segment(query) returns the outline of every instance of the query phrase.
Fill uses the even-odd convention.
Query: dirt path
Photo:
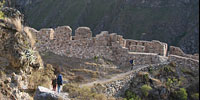
[[[90,87],[94,85],[95,84],[102,84],[114,81],[119,80],[125,77],[138,71],[142,69],[146,68],[150,66],[161,65],[165,65],[169,63],[167,62],[164,62],[156,64],[152,64],[148,65],[150,64],[144,65],[133,66],[133,70],[127,71],[129,72],[119,74],[109,79],[105,79],[99,80],[93,82],[80,85],[80,87]]]

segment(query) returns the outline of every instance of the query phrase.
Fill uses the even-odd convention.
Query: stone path
[[[103,84],[118,80],[122,79],[127,76],[129,76],[129,75],[139,71],[142,69],[152,66],[159,65],[165,65],[170,63],[166,61],[161,63],[156,64],[152,64],[142,65],[133,66],[133,70],[127,71],[129,72],[119,74],[109,79],[98,80],[93,82],[80,85],[80,87],[91,87],[95,84]]]

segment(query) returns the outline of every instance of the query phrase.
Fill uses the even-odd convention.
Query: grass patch
[[[69,97],[77,100],[108,100],[106,96],[103,94],[99,94],[94,91],[91,90],[93,89],[86,87],[80,88],[78,84],[76,84],[70,83],[72,84],[68,84],[63,86],[63,90],[64,92],[68,92],[69,93]]]
[[[195,93],[191,95],[192,99],[197,100],[199,100],[199,93]]]
[[[86,69],[71,69],[72,72],[78,72],[85,73],[89,75],[91,75],[92,78],[98,78],[99,72]]]
[[[176,92],[176,97],[180,100],[187,100],[188,99],[188,95],[186,89],[184,88],[180,88],[180,90]]]
[[[39,86],[44,86],[42,87],[50,88],[52,79],[54,78],[54,70],[52,65],[47,64],[45,68],[44,69],[36,70],[38,71],[33,71],[29,78],[29,83],[30,83],[29,85],[30,89],[35,89]]]
[[[152,89],[152,87],[147,85],[143,85],[141,88],[141,90],[144,96],[147,97],[149,95],[149,91],[153,90]]]
[[[125,93],[125,97],[127,97],[123,100],[141,100],[141,98],[131,91],[127,90]]]

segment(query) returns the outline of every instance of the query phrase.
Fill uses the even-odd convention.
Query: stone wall
[[[40,52],[50,51],[55,53],[55,54],[68,56],[69,57],[74,57],[81,58],[92,59],[96,56],[101,56],[105,58],[106,59],[117,62],[119,64],[124,66],[128,66],[129,64],[129,60],[134,59],[136,62],[136,64],[145,64],[152,63],[152,64],[160,62],[159,58],[161,57],[158,54],[164,55],[160,53],[151,53],[147,52],[147,46],[149,46],[148,50],[150,50],[150,47],[155,48],[158,52],[164,50],[158,49],[161,48],[163,43],[157,41],[147,42],[147,41],[144,43],[148,44],[145,48],[147,53],[143,53],[139,50],[131,50],[132,52],[127,48],[127,41],[131,41],[130,40],[126,40],[120,35],[115,34],[117,33],[110,33],[106,31],[103,31],[95,37],[92,37],[92,33],[90,29],[86,27],[79,27],[75,32],[75,36],[72,36],[72,29],[68,26],[63,26],[55,29],[56,30],[49,28],[42,29],[39,31],[33,30],[35,29],[30,29],[30,31],[36,35],[37,41],[36,45]],[[143,43],[141,43],[137,45],[139,46]],[[139,53],[133,53],[135,52],[141,52]]]
[[[87,27],[79,27],[79,28],[75,30],[75,36],[72,36],[72,29],[68,26],[62,26],[55,29],[48,28],[44,29],[42,29],[39,31],[32,29],[29,30],[36,36],[37,40],[37,41],[36,45],[40,52],[44,52],[49,51],[56,53],[55,54],[68,56],[69,57],[74,57],[81,58],[92,59],[97,56],[100,56],[105,58],[106,59],[117,62],[120,65],[126,66],[130,66],[129,63],[130,60],[133,59],[137,65],[146,64],[153,64],[163,62],[163,58],[168,55],[167,54],[167,45],[168,44],[157,41],[153,40],[154,41],[142,41],[125,39],[120,35],[115,34],[117,33],[110,33],[107,31],[103,31],[99,34],[94,37],[92,37],[92,31]],[[177,55],[181,55],[184,56],[182,52],[179,53],[180,50],[174,49],[176,50],[170,50],[170,53],[173,53]],[[195,59],[199,58],[197,57],[199,56],[191,56]],[[188,54],[187,57],[189,57]]]
[[[199,67],[199,60],[196,60],[191,58],[183,57],[175,55],[169,55],[169,57],[168,57],[170,62],[174,62],[177,66],[182,67],[186,67],[186,66],[194,70]]]
[[[73,39],[78,40],[85,39],[92,38],[92,30],[91,32],[90,28],[86,27],[80,27],[76,29],[75,32],[75,38]]]
[[[104,88],[105,87],[106,88],[104,92],[110,96],[120,97],[121,95],[121,94],[125,93],[125,89],[126,91],[129,87],[132,80],[134,81],[133,77],[137,76],[135,75],[140,71],[144,71],[142,72],[148,71],[148,67],[154,68],[153,69],[153,70],[163,67],[165,65],[169,64],[169,62],[173,62],[175,63],[177,67],[182,68],[188,68],[192,70],[193,72],[198,73],[199,73],[199,70],[196,69],[199,69],[199,62],[200,61],[189,58],[179,56],[175,55],[169,55],[168,58],[168,62],[156,64],[150,65],[146,65],[139,67],[139,69],[129,74],[124,77],[118,78],[120,79],[113,80],[110,82],[109,82],[102,84]]]
[[[137,77],[136,76],[139,71],[148,71],[148,68],[151,67],[153,69],[158,69],[158,68],[168,64],[168,62],[164,63],[162,63],[150,65],[147,65],[139,67],[140,68],[132,72],[124,77],[118,78],[120,79],[113,80],[110,82],[105,83],[101,84],[102,86],[106,88],[104,92],[106,94],[109,96],[112,96],[119,97],[123,94],[124,94],[126,90],[130,87],[130,83],[132,82],[133,79],[134,81],[133,77]]]
[[[170,45],[170,50],[169,54],[174,55],[176,55],[184,57],[191,58],[197,60],[199,60],[199,54],[195,54],[193,55],[189,54],[185,54],[179,47],[171,46]]]
[[[167,49],[168,45],[165,43],[163,43],[159,41],[154,40],[152,41],[146,41],[130,40],[126,40],[126,46],[130,51],[137,52],[153,53],[157,53],[159,55],[166,56],[167,54]]]

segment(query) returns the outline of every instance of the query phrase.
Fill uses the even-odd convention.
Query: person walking
[[[60,90],[63,83],[62,76],[61,74],[58,74],[57,81],[58,93],[60,93]]]
[[[56,91],[57,81],[56,76],[52,81],[53,91]]]
[[[129,61],[131,65],[131,70],[133,70],[133,65],[134,67],[135,63],[133,59],[132,59]]]

